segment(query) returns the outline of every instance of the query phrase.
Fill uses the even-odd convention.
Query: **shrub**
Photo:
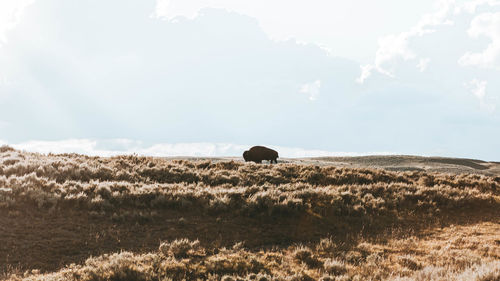
[[[326,272],[327,272],[334,275],[341,275],[345,273],[347,271],[344,262],[340,261],[336,259],[326,259],[328,260],[324,261],[323,266]]]
[[[332,238],[330,237],[328,238],[324,238],[320,240],[316,247],[316,250],[323,253],[330,253],[334,251],[336,247],[336,245]]]
[[[15,149],[7,145],[4,145],[0,146],[0,153],[11,152],[11,151],[15,151]]]
[[[312,267],[312,268],[321,266],[321,262],[314,256],[310,248],[309,248],[305,246],[299,246],[299,247],[295,249],[293,253],[293,257],[300,263],[305,263],[308,267]]]
[[[200,250],[200,244],[198,240],[192,241],[185,239],[177,239],[169,243],[165,242],[161,243],[159,247],[159,251],[166,256],[172,255],[177,258],[181,257],[185,257],[189,254],[194,254],[195,252]]]

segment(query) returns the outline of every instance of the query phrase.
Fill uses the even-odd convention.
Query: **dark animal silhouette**
[[[272,165],[273,162],[277,164],[278,152],[272,149],[266,147],[260,146],[255,146],[244,152],[243,155],[245,162],[252,161],[256,163],[262,163],[263,160],[269,160]]]

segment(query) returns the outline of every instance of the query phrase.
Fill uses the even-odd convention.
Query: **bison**
[[[245,162],[252,161],[256,163],[262,163],[263,160],[269,160],[272,165],[273,162],[277,164],[278,152],[272,149],[266,147],[260,146],[255,146],[246,151],[244,151],[243,156]]]

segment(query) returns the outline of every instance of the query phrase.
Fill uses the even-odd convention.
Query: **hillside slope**
[[[5,279],[50,280],[129,280],[192,279],[231,280],[235,279],[282,280],[388,280],[500,280],[500,177],[481,174],[447,174],[424,171],[392,171],[368,168],[348,168],[329,164],[333,159],[307,159],[294,161],[322,161],[321,165],[289,163],[274,165],[258,165],[229,160],[179,160],[131,156],[104,158],[72,154],[60,155],[44,155],[17,151],[3,146],[0,153],[0,273]]]
[[[316,165],[314,166],[332,166],[348,168],[358,168],[381,169],[392,171],[413,171],[432,172],[456,174],[476,174],[492,176],[500,176],[500,162],[487,161],[471,159],[461,158],[431,157],[404,155],[374,155],[372,156],[329,157],[297,158],[280,158],[279,162],[283,164]],[[242,157],[212,157],[208,158],[198,157],[167,157],[166,160],[213,161],[213,162],[226,161],[242,161]]]

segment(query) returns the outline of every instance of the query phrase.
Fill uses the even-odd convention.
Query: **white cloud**
[[[394,32],[400,26],[410,26],[418,20],[418,16],[427,11],[429,6],[434,0],[410,1],[381,0],[375,1],[358,0],[344,1],[317,0],[309,1],[298,1],[276,0],[272,1],[258,0],[251,1],[239,0],[157,0],[155,15],[165,19],[171,20],[177,17],[185,17],[191,19],[197,16],[203,8],[213,8],[222,9],[251,17],[256,19],[269,38],[279,41],[293,39],[327,47],[334,55],[357,60],[366,60],[369,52],[373,52],[373,44],[381,34]],[[339,44],[339,42],[356,42],[356,44]]]
[[[0,46],[7,42],[7,38],[6,33],[17,25],[22,18],[24,9],[28,6],[32,4],[35,0],[2,0],[0,3]]]
[[[320,80],[316,80],[316,81],[302,85],[301,89],[300,90],[301,93],[308,95],[309,100],[313,101],[317,100],[318,97],[320,93],[321,83],[321,81]]]
[[[174,144],[157,144],[150,147],[139,150],[139,154],[145,155],[162,156],[206,156],[210,157],[223,156],[238,156],[245,150],[246,146],[222,143],[178,143]]]
[[[169,13],[171,4],[171,0],[157,0],[155,9],[152,15],[152,17],[159,18],[163,18],[168,19],[169,17]]]
[[[430,62],[430,58],[424,58],[420,59],[418,64],[416,66],[419,70],[420,72],[424,72],[427,68]]]
[[[488,5],[492,7],[495,6],[500,6],[500,1],[496,0],[475,0],[473,1],[469,1],[455,7],[455,14],[458,14],[462,12],[466,12],[472,14],[476,12],[477,8],[484,5]]]
[[[127,154],[134,154],[163,157],[174,156],[206,156],[204,157],[239,155],[244,147],[230,144],[210,143],[188,143],[166,144],[157,144],[147,147],[141,143],[143,142],[124,139],[98,140],[85,139],[70,139],[58,141],[31,141],[14,144],[8,144],[17,149],[41,153],[76,153],[88,155],[103,156],[109,156]]]
[[[367,65],[362,65],[360,66],[361,70],[361,74],[359,78],[356,79],[356,82],[362,84],[363,84],[366,79],[371,76],[372,70],[373,72],[374,66],[369,64]]]
[[[436,12],[423,15],[415,26],[414,26],[408,31],[402,32],[398,34],[392,34],[379,38],[378,43],[378,48],[375,55],[375,60],[373,65],[363,66],[361,75],[356,81],[363,83],[370,75],[372,69],[376,70],[381,73],[390,77],[395,77],[394,69],[396,61],[400,59],[406,61],[415,59],[419,56],[409,47],[409,40],[415,37],[420,37],[435,32],[435,27],[443,25],[451,25],[453,23],[448,17],[455,1],[451,0],[442,0],[437,3]]]
[[[478,99],[480,104],[480,108],[488,112],[493,112],[495,109],[495,105],[490,102],[487,98],[486,93],[487,81],[480,80],[475,78],[468,83],[466,83],[466,87],[469,88],[470,92]]]
[[[437,7],[436,12],[423,15],[417,24],[407,31],[402,32],[398,34],[393,34],[381,37],[378,41],[378,48],[375,55],[374,63],[368,66],[362,66],[362,72],[360,76],[356,81],[362,83],[372,74],[374,70],[387,76],[395,78],[395,68],[399,60],[405,61],[419,59],[417,67],[421,72],[426,70],[429,62],[428,58],[419,58],[419,55],[411,47],[409,43],[411,39],[436,32],[436,27],[453,24],[451,16],[464,13],[475,14],[479,7],[485,6],[490,7],[500,6],[500,0],[476,0],[460,3],[454,0],[442,0],[437,2]],[[478,66],[488,68],[500,69],[500,13],[493,13],[489,12],[478,15],[472,20],[470,28],[467,31],[470,37],[476,38],[482,36],[489,38],[491,42],[484,51],[479,53],[467,52],[459,59],[459,64],[463,66]]]
[[[379,39],[378,42],[379,47],[376,53],[375,60],[375,67],[379,72],[391,77],[395,77],[394,76],[393,70],[389,70],[383,65],[393,60],[399,58],[406,60],[414,59],[416,56],[414,52],[409,48],[408,43],[408,39],[412,36],[410,32],[404,32],[397,35],[391,35],[385,36]]]
[[[491,68],[500,69],[500,12],[496,13],[484,13],[477,16],[472,20],[470,27],[467,32],[470,37],[475,38],[482,36],[488,37],[491,41],[489,45],[482,52],[478,53],[466,52],[459,60],[459,64],[463,66],[476,66],[486,68]]]
[[[471,86],[471,90],[474,95],[479,99],[484,99],[486,94],[486,91],[487,81],[482,81],[477,79],[473,79],[469,84]]]
[[[147,156],[164,157],[184,156],[189,157],[240,157],[244,151],[251,147],[251,145],[243,145],[224,143],[196,143],[156,144],[145,148],[140,141],[129,140],[125,139],[102,140],[80,139],[69,139],[58,141],[31,141],[14,144],[10,144],[5,141],[0,140],[0,145],[8,145],[20,150],[32,152],[45,153],[76,153],[94,156],[102,156],[106,157],[118,155],[126,155],[135,154]],[[394,154],[389,152],[376,152],[366,153],[344,152],[335,152],[320,150],[311,150],[299,148],[265,145],[277,150],[281,158],[298,158],[311,157],[334,156],[352,156],[375,155],[383,155]]]
[[[94,140],[80,139],[67,139],[69,140],[55,141],[29,141],[16,144],[8,144],[15,148],[20,150],[24,150],[32,152],[45,153],[77,153],[89,155],[100,155],[107,156],[111,155],[105,152],[107,151],[100,151],[95,149],[98,142]]]

